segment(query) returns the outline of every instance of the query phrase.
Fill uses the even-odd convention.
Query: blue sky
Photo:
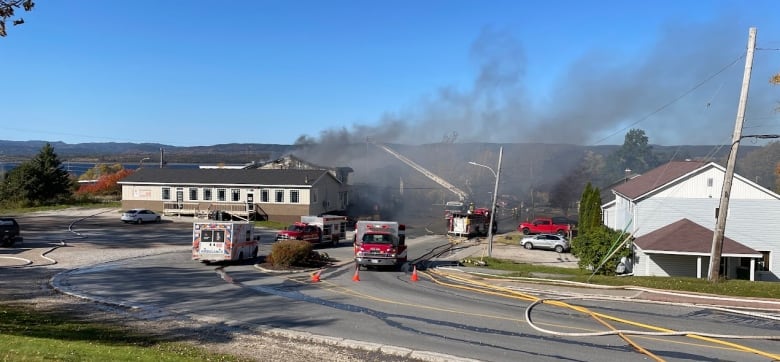
[[[0,139],[81,142],[150,142],[186,146],[238,143],[353,142],[369,137],[395,143],[433,143],[457,134],[457,142],[620,144],[629,128],[642,128],[655,145],[730,143],[744,70],[748,28],[758,28],[758,40],[744,133],[780,133],[780,114],[773,111],[780,99],[780,88],[768,85],[768,76],[780,70],[780,1],[709,1],[705,0],[651,1],[586,0],[508,1],[297,1],[99,0],[57,1],[39,0],[31,13],[20,13],[26,24],[10,28],[7,38],[0,38],[0,65],[4,70],[0,96],[3,106]]]

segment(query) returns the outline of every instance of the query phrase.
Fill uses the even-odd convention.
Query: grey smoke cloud
[[[536,142],[588,145],[621,144],[629,128],[643,128],[653,144],[722,144],[728,142],[733,129],[743,72],[748,30],[724,17],[708,23],[672,24],[665,26],[654,44],[628,58],[615,56],[616,49],[594,49],[577,59],[558,78],[549,94],[535,94],[527,78],[528,72],[538,72],[544,69],[529,69],[522,41],[505,32],[487,28],[478,35],[471,47],[470,57],[479,67],[471,87],[463,91],[446,85],[407,109],[386,113],[374,124],[358,124],[322,132],[318,137],[302,136],[298,142],[340,145],[363,142],[370,138],[385,143],[421,144],[441,142],[443,137],[457,133],[457,142],[519,143]],[[771,64],[777,64],[775,53],[756,54],[746,126],[771,117],[778,92],[766,81],[774,71]]]

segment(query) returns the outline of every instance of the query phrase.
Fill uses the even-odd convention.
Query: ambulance
[[[246,259],[252,259],[257,257],[259,248],[259,239],[254,236],[254,224],[246,222],[202,221],[193,223],[192,259],[207,263],[211,262],[230,261],[234,261]]]

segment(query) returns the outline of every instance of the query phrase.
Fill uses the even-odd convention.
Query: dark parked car
[[[20,226],[14,218],[2,217],[0,220],[0,242],[4,246],[12,246],[16,242],[21,242],[22,238],[20,234]]]

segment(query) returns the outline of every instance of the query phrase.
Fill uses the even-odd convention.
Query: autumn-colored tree
[[[89,169],[80,176],[78,180],[97,180],[102,176],[112,174],[120,171],[124,169],[124,166],[120,163],[111,164],[104,163],[100,163],[102,164],[97,164],[93,167]]]
[[[121,187],[117,182],[133,173],[134,170],[122,169],[114,173],[106,174],[99,177],[95,183],[82,185],[77,192],[77,195],[110,196],[121,196]]]

